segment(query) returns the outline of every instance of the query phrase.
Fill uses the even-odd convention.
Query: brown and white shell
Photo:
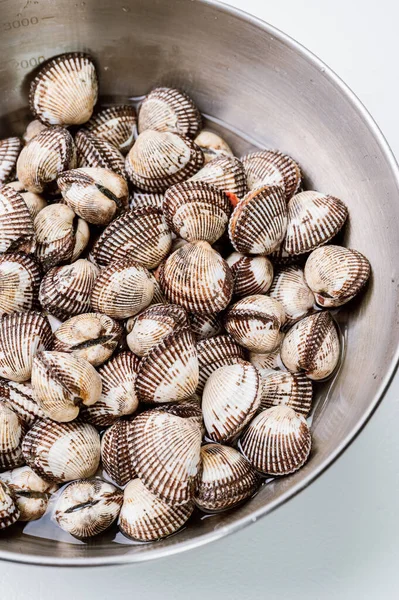
[[[189,137],[171,132],[162,132],[151,130],[145,130],[138,137],[126,158],[125,166],[128,175],[133,184],[141,190],[148,192],[163,192],[171,186],[186,180],[199,170],[203,165],[204,159],[202,151]]]
[[[106,315],[92,312],[72,317],[60,325],[58,329],[54,332],[54,337],[53,350],[64,352],[69,352],[78,357],[85,359],[94,366],[99,366],[109,359],[119,343],[123,333],[123,329],[122,325],[113,319]]]
[[[101,226],[107,225],[117,214],[127,209],[129,193],[126,180],[115,172],[99,167],[93,167],[69,170],[63,173],[58,177],[57,182],[65,202],[73,209],[75,213],[90,223]]]
[[[267,255],[277,249],[284,237],[287,225],[287,207],[283,188],[276,186],[264,186],[248,193],[238,203],[230,219],[229,226],[229,234],[231,242],[235,250],[244,254],[254,254]]]
[[[225,315],[225,327],[228,333],[234,338],[236,342],[253,352],[265,353],[274,351],[280,343],[280,330],[285,322],[285,313],[283,305],[273,298],[263,295],[252,295],[239,300],[228,309]]]
[[[260,407],[262,390],[260,376],[254,366],[244,361],[238,363],[222,366],[214,371],[207,380],[203,391],[202,404],[203,417],[208,437],[213,441],[226,443],[234,439],[250,421]]]
[[[19,507],[17,507],[15,495],[12,489],[4,482],[0,480],[0,530],[10,526],[17,521],[20,515]]]
[[[167,299],[172,303],[179,304],[191,312],[214,314],[226,308],[230,301],[233,289],[233,278],[229,267],[225,260],[206,241],[199,241],[184,245],[169,256],[160,272],[160,283]]]
[[[254,468],[264,474],[275,476],[287,475],[296,471],[303,466],[309,456],[311,448],[311,433],[304,417],[296,413],[292,408],[279,405],[263,411],[250,423],[240,439],[240,449],[244,455]]]
[[[231,204],[235,206],[236,199],[242,198],[247,192],[247,188],[246,177],[243,165],[239,159],[233,156],[220,156],[206,163],[204,167],[191,177],[190,181],[201,181],[210,184],[227,193],[230,199]]]
[[[66,170],[75,168],[76,164],[76,152],[72,136],[64,127],[50,127],[45,129],[32,139],[22,150],[18,158],[17,165],[17,173],[18,179],[29,192],[39,193],[46,191],[53,193],[57,191],[56,181],[59,174]]]
[[[37,308],[39,288],[41,275],[40,270],[35,260],[30,256],[20,253],[12,254],[0,254],[0,316],[8,313],[28,311]]]
[[[127,486],[124,491],[124,497],[119,519],[119,528],[124,535],[130,538],[143,542],[149,542],[158,540],[166,537],[178,531],[187,521],[191,515],[194,509],[194,504],[191,502],[178,506],[171,506],[167,504],[150,492],[140,479],[134,479]]]
[[[173,506],[181,506],[191,501],[194,495],[197,479],[200,473],[201,428],[191,419],[183,418],[169,413],[158,411],[147,411],[139,415],[133,420],[132,443],[134,462],[134,467],[138,476],[147,488],[155,495],[163,501]]]
[[[114,145],[107,141],[98,137],[91,132],[85,129],[80,129],[75,136],[75,142],[77,154],[77,166],[81,168],[83,167],[95,168],[100,167],[114,172],[126,179],[125,160],[122,154]]]
[[[160,87],[152,90],[145,98],[140,106],[138,117],[138,129],[140,134],[146,130],[154,130],[164,132],[172,132],[185,135],[193,138],[199,133],[202,123],[201,115],[191,98],[187,94],[180,90],[166,87]]]
[[[301,181],[301,172],[297,163],[289,156],[279,151],[273,150],[263,150],[251,153],[243,157],[242,161],[246,175],[249,190],[254,190],[266,185],[279,186],[283,188],[287,202],[298,191]]]
[[[5,402],[0,402],[0,470],[2,471],[15,468],[25,463],[22,454],[22,440],[25,433],[25,428],[17,413]]]
[[[288,223],[283,248],[289,254],[297,255],[309,252],[326,243],[336,235],[342,227],[348,216],[348,209],[341,200],[333,196],[315,191],[305,191],[293,196],[288,204]]]
[[[0,318],[0,377],[17,382],[23,382],[30,380],[33,358],[37,352],[48,349],[52,342],[52,332],[48,319],[40,313],[30,311],[24,312],[14,313],[10,315],[6,315]]]
[[[270,408],[274,406],[281,405],[287,406],[306,417],[308,416],[312,405],[313,390],[311,380],[301,373],[293,373],[282,371],[276,371],[268,374],[262,377],[262,396],[260,408],[262,410]]]
[[[23,455],[26,462],[40,477],[55,483],[61,483],[92,476],[97,470],[100,460],[100,438],[98,432],[92,425],[80,422],[76,420],[68,423],[59,423],[45,419],[37,421],[25,436],[22,446]]]
[[[133,464],[134,460],[133,437],[133,421],[128,419],[121,419],[115,423],[104,432],[101,442],[101,456],[103,468],[105,472],[117,485],[124,486],[135,477],[135,470]]]
[[[143,208],[149,207],[156,208],[163,211],[163,202],[164,196],[163,194],[155,193],[136,192],[133,194],[131,194],[130,201],[130,207],[133,212],[139,211]]]
[[[339,246],[330,245],[314,250],[308,258],[305,267],[305,280],[314,293],[318,305],[325,307],[332,307],[341,306],[356,296],[366,283],[370,275],[370,263],[364,255],[357,251]]]
[[[22,143],[19,137],[11,137],[0,140],[0,184],[4,184],[11,180],[15,172],[17,159],[22,148]]]
[[[82,124],[89,120],[93,112],[93,108],[97,101],[98,89],[98,81],[95,67],[92,61],[85,53],[71,52],[54,57],[42,65],[38,73],[31,83],[29,101],[31,110],[35,117],[49,125],[61,125],[65,126]]]
[[[304,372],[306,376],[313,380],[323,379],[331,375],[337,366],[340,358],[340,340],[336,325],[330,313],[323,311],[304,318],[292,326],[287,333],[284,339],[281,350],[281,358],[286,368],[293,372]]]
[[[47,203],[45,199],[42,195],[32,192],[27,191],[21,182],[17,181],[12,182],[7,184],[7,186],[12,188],[17,192],[19,192],[28,208],[30,214],[33,221],[37,215],[41,210],[47,206]]]
[[[134,106],[128,105],[116,105],[104,109],[96,114],[86,123],[85,128],[99,138],[114,145],[121,153],[125,153],[130,149],[134,142],[134,135],[136,127],[136,112]]]
[[[238,252],[234,252],[228,256],[226,260],[232,272],[234,280],[234,285],[233,294],[238,297],[259,294],[263,294],[267,292],[272,284],[273,278],[273,266],[270,260],[265,256],[246,256]]]
[[[195,492],[194,501],[197,507],[206,512],[212,512],[229,509],[253,495],[256,491],[260,484],[260,477],[256,471],[238,451],[231,447],[218,444],[211,443],[203,445],[201,449],[202,473]]]
[[[183,401],[176,403],[167,403],[156,406],[153,410],[156,411],[165,412],[183,418],[190,419],[202,429],[203,427],[203,422],[201,404],[201,397],[195,393],[189,398]]]
[[[22,137],[25,144],[26,144],[43,130],[47,128],[47,125],[43,123],[39,120],[37,119],[33,119],[35,120],[30,121],[26,128],[24,133]]]
[[[249,352],[249,361],[256,367],[260,374],[262,378],[272,372],[281,370],[282,364],[280,353],[281,349],[281,345],[284,338],[284,333],[280,333],[280,340],[278,346],[274,351],[267,353],[263,353]]]
[[[0,379],[0,402],[4,402],[9,405],[25,424],[29,428],[39,418],[45,418],[45,415],[42,410],[34,399],[32,389],[30,383],[20,383],[11,381],[7,381]]]
[[[194,141],[200,147],[204,154],[205,160],[205,164],[220,156],[233,156],[233,152],[230,147],[224,139],[214,132],[203,129],[197,136]]]
[[[58,266],[54,267],[47,272],[43,278],[40,286],[39,299],[42,307],[54,316],[61,320],[65,320],[72,316],[89,312],[91,305],[91,294],[99,269],[92,263],[85,259],[79,259],[70,265]]]
[[[88,538],[99,534],[106,530],[117,518],[123,502],[123,492],[111,483],[98,479],[82,479],[71,483],[64,488],[58,498],[54,510],[54,518],[58,525],[65,531],[78,538]]]
[[[197,345],[197,349],[199,368],[199,381],[197,389],[198,394],[202,392],[208,378],[214,371],[223,366],[238,363],[246,359],[245,349],[239,345],[228,335],[218,335],[208,339],[200,340]]]
[[[28,208],[21,195],[10,186],[3,186],[0,190],[0,253],[13,252],[23,252],[30,253],[35,251],[35,238],[32,218]]]
[[[269,295],[282,304],[285,310],[286,318],[285,327],[288,327],[311,312],[315,303],[315,298],[305,279],[303,268],[293,265],[292,266],[284,267],[278,270],[275,274],[271,288],[269,290]]]
[[[223,325],[221,317],[219,314],[213,314],[190,313],[189,318],[192,331],[196,338],[199,340],[207,339],[218,335],[223,332]]]
[[[6,472],[0,473],[0,480],[6,483],[12,490],[15,496],[15,502],[20,512],[19,521],[26,522],[36,520],[42,517],[47,509],[49,500],[52,494],[57,491],[58,486],[45,480],[40,477],[28,466],[23,466]]]

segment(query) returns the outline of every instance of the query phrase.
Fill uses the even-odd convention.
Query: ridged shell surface
[[[136,112],[134,107],[129,105],[116,105],[103,109],[92,117],[89,122],[85,125],[86,129],[99,138],[104,140],[114,145],[121,153],[125,153],[130,149],[134,142],[134,134],[136,126]]]
[[[20,512],[19,521],[26,522],[36,520],[42,517],[46,511],[50,497],[59,487],[55,484],[50,483],[40,477],[28,466],[23,466],[0,474],[0,480],[6,483],[12,490],[15,496],[15,503]]]
[[[216,370],[223,366],[237,363],[246,358],[245,352],[244,348],[239,345],[228,335],[218,335],[209,339],[198,341],[197,348],[199,367],[199,383],[197,388],[197,392],[201,393],[209,376]]]
[[[0,402],[0,470],[2,471],[20,466],[24,463],[24,459],[22,455],[22,441],[25,431],[22,422],[17,414],[10,406],[3,402]]]
[[[0,316],[8,313],[28,311],[37,308],[38,295],[41,275],[40,270],[35,260],[30,256],[20,253],[6,254],[0,255]]]
[[[77,167],[99,167],[113,171],[126,179],[125,162],[124,158],[121,153],[114,145],[107,141],[98,137],[91,132],[81,128],[75,135],[75,140],[77,155]]]
[[[305,279],[303,269],[298,266],[293,266],[284,267],[278,270],[275,274],[271,288],[269,290],[269,295],[283,305],[286,315],[286,327],[291,325],[311,312],[315,302],[315,298]]]
[[[222,333],[223,329],[223,324],[220,315],[216,314],[209,314],[191,313],[189,316],[192,331],[198,340],[207,339],[213,337]]]
[[[247,179],[248,187],[251,190],[259,188],[265,185],[274,185],[281,186],[284,190],[287,202],[298,190],[301,182],[301,174],[300,169],[296,162],[289,156],[279,151],[273,150],[263,150],[246,155],[242,160]]]
[[[160,87],[151,91],[142,102],[139,110],[138,121],[138,129],[140,133],[146,130],[154,130],[163,132],[167,131],[182,134],[191,137],[195,137],[201,128],[202,121],[200,113],[191,98],[186,94],[180,90],[166,87]]]
[[[135,192],[133,196],[131,196],[130,201],[130,207],[133,212],[138,211],[143,208],[150,207],[160,209],[163,213],[163,203],[164,195],[156,193]]]
[[[37,135],[43,130],[47,128],[47,125],[46,125],[39,120],[38,119],[34,119],[28,124],[22,137],[25,144],[27,143]]]
[[[134,428],[132,420],[121,419],[106,430],[103,435],[101,442],[101,455],[103,468],[109,477],[117,484],[124,487],[129,481],[135,477],[134,460],[133,435]]]
[[[47,206],[47,202],[43,196],[39,194],[27,191],[21,182],[17,181],[12,182],[7,184],[7,186],[12,188],[17,192],[19,192],[28,208],[30,214],[33,221],[37,215],[41,210]]]
[[[195,394],[182,402],[162,404],[153,409],[155,411],[165,412],[180,417],[191,420],[200,427],[202,428],[203,424],[201,404],[201,399],[198,394]]]
[[[194,141],[200,147],[204,154],[205,160],[205,164],[216,158],[220,156],[233,156],[233,152],[230,147],[225,140],[215,133],[207,130],[202,130],[197,136]]]
[[[266,375],[275,371],[280,371],[281,369],[282,363],[280,354],[281,350],[281,345],[284,338],[284,334],[280,334],[280,341],[279,345],[275,351],[268,353],[263,353],[249,352],[249,361],[256,367],[260,374],[262,378]]]
[[[0,481],[0,530],[10,526],[17,521],[20,515],[20,512],[16,504],[15,494],[11,488],[4,482]]]
[[[234,280],[234,287],[233,294],[236,296],[245,296],[257,294],[263,294],[267,292],[272,284],[273,278],[273,266],[270,260],[265,256],[246,256],[238,252],[234,252],[228,256],[226,260],[232,272]]]
[[[11,137],[0,140],[0,184],[5,184],[11,179],[15,171],[17,159],[22,147],[22,141],[17,137]]]
[[[0,402],[4,402],[12,408],[19,416],[22,421],[29,427],[39,418],[45,418],[45,415],[42,410],[34,399],[31,386],[29,383],[21,383],[10,381],[0,380]]]
[[[262,410],[275,406],[280,405],[288,406],[305,417],[307,417],[311,409],[313,393],[312,382],[304,374],[298,373],[295,374],[281,371],[268,374],[262,378],[262,396],[260,408]]]
[[[30,253],[34,251],[35,247],[35,243],[33,223],[29,210],[21,195],[9,186],[5,186],[0,189],[0,253],[13,252],[23,252]]]
[[[244,168],[240,160],[233,156],[220,156],[206,163],[204,167],[193,176],[191,177],[191,181],[201,181],[210,184],[227,193],[241,198],[247,193],[247,186]]]

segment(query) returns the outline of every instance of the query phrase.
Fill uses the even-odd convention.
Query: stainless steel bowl
[[[195,523],[176,535],[157,544],[131,545],[104,541],[81,545],[43,539],[24,534],[8,532],[0,536],[0,558],[22,562],[53,565],[97,565],[143,561],[187,550],[220,538],[254,522],[305,488],[340,456],[366,423],[387,389],[398,362],[399,316],[397,304],[399,240],[399,173],[394,158],[377,127],[364,108],[339,78],[314,56],[294,41],[272,27],[239,11],[209,1],[175,0],[40,0],[40,4],[27,2],[23,9],[12,0],[2,0],[0,107],[1,136],[22,131],[27,119],[27,75],[45,58],[70,50],[89,51],[99,63],[102,94],[116,101],[144,94],[157,84],[181,86],[191,94],[202,111],[229,126],[228,138],[239,153],[246,145],[233,132],[243,132],[258,144],[287,151],[303,165],[308,185],[334,194],[346,201],[350,211],[350,221],[345,234],[345,243],[361,251],[370,259],[373,270],[372,280],[362,301],[352,306],[349,314],[341,313],[341,319],[345,320],[346,354],[343,365],[332,387],[319,403],[312,423],[314,447],[311,459],[299,473],[263,487],[258,495],[237,510]]]

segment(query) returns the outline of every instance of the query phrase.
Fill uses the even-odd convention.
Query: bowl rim
[[[366,425],[386,394],[393,380],[399,364],[399,345],[373,400],[361,418],[329,457],[322,462],[314,471],[279,497],[263,507],[231,524],[219,528],[200,537],[184,541],[173,546],[158,549],[156,545],[145,553],[112,556],[65,558],[52,556],[45,556],[11,552],[0,549],[0,560],[17,563],[46,566],[71,567],[120,566],[133,563],[138,563],[171,556],[200,547],[223,538],[240,530],[272,512],[305,489],[331,467],[357,437]],[[197,0],[197,2],[210,6],[221,12],[248,22],[301,54],[322,71],[345,96],[363,119],[373,134],[382,152],[390,167],[399,189],[399,166],[391,148],[378,125],[364,105],[347,84],[325,63],[299,42],[272,25],[245,11],[216,0]]]

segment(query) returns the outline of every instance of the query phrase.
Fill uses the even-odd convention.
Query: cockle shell
[[[194,394],[189,398],[179,403],[173,403],[161,404],[152,410],[169,413],[182,418],[190,419],[200,427],[202,428],[203,422],[201,404],[201,398],[198,394]]]
[[[9,186],[0,187],[0,253],[19,251],[29,253],[33,252],[35,248],[35,241],[33,223],[29,210],[21,195]]]
[[[172,132],[194,137],[198,134],[202,123],[201,115],[191,98],[183,92],[176,89],[165,87],[159,87],[151,91],[141,103],[138,116],[138,129],[140,134],[146,130],[154,130],[164,132]]]
[[[106,427],[113,424],[116,420],[123,416],[131,414],[137,410],[138,406],[138,400],[135,388],[135,383],[140,360],[133,353],[129,352],[121,352],[110,360],[98,370],[102,383],[102,392],[100,398],[94,405],[81,408],[81,415],[84,420],[98,427]]]
[[[133,440],[133,420],[121,419],[115,423],[104,432],[101,442],[101,457],[103,467],[106,473],[117,485],[124,486],[135,477],[135,470],[133,464],[134,457]]]
[[[125,489],[123,503],[119,519],[119,527],[123,534],[128,537],[143,542],[148,542],[155,541],[168,536],[176,532],[184,525],[191,515],[194,509],[194,504],[190,502],[180,506],[171,506],[167,504],[150,492],[140,479],[133,479]]]
[[[37,304],[41,273],[36,261],[30,256],[20,253],[14,254],[4,254],[0,255],[0,315],[26,311],[36,308]]]
[[[53,350],[64,352],[69,352],[78,357],[85,359],[94,366],[98,366],[104,363],[112,354],[116,348],[122,336],[123,330],[121,324],[106,315],[98,313],[87,313],[72,317],[60,325],[54,334]]]
[[[31,192],[38,193],[45,191],[53,192],[57,191],[56,180],[59,174],[66,170],[75,168],[76,164],[76,152],[72,136],[67,130],[61,127],[50,127],[45,129],[33,138],[22,150],[18,158],[17,165],[17,173],[18,179],[27,190]]]
[[[201,428],[191,420],[160,411],[147,411],[139,415],[133,420],[132,443],[134,462],[134,467],[138,476],[147,488],[155,495],[163,501],[173,506],[183,505],[192,500],[200,470]]]
[[[0,470],[2,471],[20,466],[24,463],[24,459],[22,455],[22,440],[25,432],[22,422],[16,412],[8,405],[4,402],[0,402]]]
[[[245,170],[249,189],[254,190],[266,185],[281,186],[284,190],[285,196],[287,201],[298,191],[301,181],[301,174],[300,169],[296,162],[289,156],[279,151],[273,150],[262,150],[247,155],[241,159]]]
[[[340,356],[340,341],[335,323],[329,312],[320,312],[304,318],[290,328],[284,339],[281,350],[281,359],[285,366],[292,372],[303,372],[312,380],[324,379],[333,373],[338,363]]]
[[[240,449],[255,469],[265,474],[273,476],[287,475],[296,471],[303,466],[309,456],[311,447],[311,434],[305,419],[302,415],[298,414],[291,408],[279,405],[262,411],[250,424],[240,439]]]
[[[33,397],[40,406],[47,417],[58,422],[66,422],[71,421],[77,417],[82,404],[89,406],[93,404],[100,398],[102,386],[101,377],[90,363],[82,358],[78,358],[68,353],[53,351],[43,351],[36,354],[33,360],[32,373],[32,379]]]
[[[104,109],[93,116],[85,126],[86,129],[99,138],[113,144],[121,153],[125,153],[130,149],[134,142],[134,134],[136,126],[136,112],[134,107],[130,105],[116,105]]]
[[[225,231],[231,212],[231,205],[228,197],[224,192],[213,186],[203,182],[187,181],[173,186],[167,190],[164,197],[163,208],[167,224],[172,231],[182,238],[191,242],[199,240],[203,240],[213,244]]]
[[[203,445],[201,449],[202,470],[201,477],[198,483],[194,498],[195,504],[202,510],[211,512],[229,509],[244,500],[252,496],[260,485],[260,478],[257,472],[239,452],[233,448],[212,443]]]
[[[209,376],[216,370],[223,366],[237,363],[246,358],[245,349],[240,346],[228,335],[217,335],[217,336],[199,341],[197,345],[197,349],[199,368],[199,380],[197,392],[201,393]]]
[[[110,483],[99,479],[82,479],[71,483],[64,488],[57,500],[54,511],[54,517],[58,525],[65,531],[78,538],[86,538],[94,536],[104,531],[117,519],[123,500],[123,492]]]
[[[274,251],[283,239],[286,231],[287,223],[287,206],[282,188],[277,186],[264,186],[248,193],[238,203],[230,219],[229,226],[229,236],[235,250],[245,254],[256,254],[267,255]]]
[[[31,312],[14,313],[10,315],[6,315],[0,318],[0,377],[17,382],[22,382],[30,380],[33,358],[37,352],[48,349],[52,342],[52,332],[48,319],[40,313]]]
[[[63,173],[58,177],[57,182],[65,202],[81,217],[90,223],[101,226],[107,225],[118,213],[128,209],[128,187],[125,179],[113,171],[98,167],[72,169]]]
[[[339,246],[330,245],[314,250],[308,258],[305,267],[305,274],[306,282],[314,292],[317,304],[324,307],[333,307],[340,306],[351,300],[365,285],[370,275],[370,264],[366,257],[357,251]]]
[[[32,113],[43,122],[50,125],[79,125],[89,120],[93,112],[93,108],[97,101],[98,85],[96,70],[92,61],[86,54],[73,52],[56,56],[45,63],[31,83],[29,101]]]
[[[94,311],[104,313],[113,318],[122,319],[130,317],[136,314],[148,306],[152,299],[154,292],[154,285],[150,275],[147,269],[129,258],[125,258],[111,263],[100,271],[93,286],[91,297],[91,304]]]
[[[89,312],[91,305],[90,300],[92,291],[99,269],[92,263],[85,259],[79,259],[72,264],[54,267],[47,272],[43,278],[40,287],[39,299],[42,307],[54,316],[62,320],[65,320],[74,315]]]
[[[232,295],[233,285],[233,278],[229,267],[224,259],[205,241],[198,241],[183,246],[168,257],[160,272],[160,282],[166,297],[170,302],[182,305],[188,311],[201,313],[214,314],[224,309],[229,303]]]
[[[46,419],[37,421],[25,436],[22,446],[23,455],[27,464],[41,477],[55,483],[61,483],[92,476],[97,470],[100,459],[100,438],[96,429],[89,424],[76,421],[65,423],[59,423]]]
[[[176,133],[147,130],[141,133],[127,156],[125,165],[128,176],[134,185],[143,191],[152,192],[163,192],[171,186],[186,180],[200,169],[203,165],[204,159],[202,151],[190,138]]]
[[[229,442],[237,436],[256,413],[260,406],[262,390],[260,376],[254,366],[244,361],[238,363],[222,366],[214,371],[207,380],[203,391],[202,404],[203,417],[208,437],[217,442]]]
[[[207,339],[213,337],[222,333],[223,329],[223,324],[220,315],[216,314],[210,314],[190,313],[189,318],[192,331],[195,336],[199,340]]]
[[[0,140],[0,184],[3,184],[10,180],[15,172],[17,159],[22,147],[22,141],[17,137],[11,137]]]
[[[128,211],[108,225],[94,245],[90,256],[93,261],[101,267],[108,265],[110,262],[127,257],[150,269],[156,268],[169,252],[172,243],[171,234],[167,226],[161,210],[151,206],[135,211]]]
[[[181,326],[166,336],[144,356],[140,363],[136,384],[136,391],[140,401],[148,403],[176,402],[189,398],[196,390],[198,383],[198,361],[194,337],[188,326]]]
[[[28,466],[23,466],[0,474],[0,480],[4,482],[11,488],[15,495],[15,502],[20,512],[19,521],[26,522],[36,520],[42,517],[46,511],[51,494],[57,491],[58,486],[45,480],[40,477]]]
[[[21,383],[10,381],[0,380],[0,402],[4,402],[12,408],[15,413],[17,413],[21,420],[29,427],[39,418],[45,418],[45,414],[34,399],[31,386],[29,383]]]
[[[302,265],[304,261],[305,255],[297,255],[289,254],[285,251],[284,247],[284,243],[282,242],[277,249],[270,253],[269,257],[275,266],[281,267],[295,265]]]
[[[286,234],[283,247],[288,254],[302,254],[310,251],[326,243],[335,236],[342,227],[348,215],[348,210],[344,203],[336,197],[314,191],[307,191],[294,195],[288,204],[288,221]]]
[[[36,118],[35,120],[33,120],[28,124],[22,137],[25,143],[26,144],[37,135],[42,131],[47,128],[47,125],[46,125]]]
[[[220,156],[233,156],[233,152],[227,143],[220,136],[213,132],[206,130],[202,130],[197,136],[194,141],[200,147],[204,154],[205,160],[205,164],[216,158]]]
[[[19,192],[28,208],[30,214],[33,221],[37,215],[41,210],[47,206],[46,200],[39,194],[32,192],[27,191],[21,182],[17,181],[12,182],[7,184],[7,186],[12,188],[17,192]]]
[[[77,218],[72,209],[66,205],[57,203],[48,206],[41,211],[34,220],[34,228],[37,242],[36,255],[42,266],[45,271],[61,263],[69,262],[73,262],[78,258],[85,248],[89,240],[90,232],[87,224],[82,218]]]
[[[227,311],[225,317],[225,327],[227,331],[238,343],[251,351],[263,353],[275,351],[280,342],[280,330],[285,321],[285,313],[284,308],[281,303],[274,299],[263,295],[252,295],[244,298],[232,305]]]
[[[267,409],[273,406],[281,405],[288,406],[306,418],[311,410],[313,392],[311,380],[301,373],[292,373],[281,371],[268,374],[262,378],[262,396],[260,410]]]
[[[139,211],[143,208],[148,207],[156,208],[163,212],[163,203],[164,195],[155,193],[145,193],[135,192],[130,201],[130,207],[133,212]]]
[[[0,480],[0,530],[10,526],[17,521],[20,515],[20,511],[16,504],[16,500],[15,495],[12,489],[4,482]]]
[[[303,269],[298,266],[293,265],[278,270],[275,274],[271,288],[269,290],[269,295],[282,304],[285,310],[286,318],[285,326],[287,327],[309,314],[312,310],[315,302],[315,298],[305,279]]]
[[[234,285],[233,294],[236,296],[245,296],[257,294],[263,294],[267,292],[272,284],[273,278],[273,266],[270,260],[265,256],[246,256],[238,252],[234,252],[227,257],[226,261],[232,272],[234,280]]]
[[[280,371],[282,366],[281,355],[280,357],[281,345],[284,338],[284,334],[280,332],[280,339],[277,349],[269,353],[263,353],[249,352],[249,361],[256,367],[260,374],[262,378],[266,375],[275,371]]]
[[[242,164],[240,160],[233,156],[220,156],[206,163],[206,165],[190,178],[191,181],[201,181],[210,184],[227,193],[231,200],[231,204],[235,205],[236,200],[234,196],[238,199],[243,197],[247,191],[247,186],[245,172]]]
[[[83,167],[96,168],[100,167],[114,172],[126,179],[125,160],[122,154],[114,145],[107,141],[98,137],[91,132],[81,128],[75,135],[75,140],[77,155],[77,167]]]
[[[180,306],[174,305],[155,304],[143,311],[137,316],[129,319],[126,325],[126,329],[128,334],[126,340],[130,350],[140,357],[145,355],[166,336],[173,332],[177,328],[188,324],[188,319],[186,311]]]

